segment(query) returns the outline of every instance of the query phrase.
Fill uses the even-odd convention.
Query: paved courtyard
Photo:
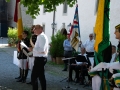
[[[13,64],[13,54],[15,50],[16,52],[16,48],[14,47],[8,47],[7,42],[7,38],[3,38],[2,40],[0,37],[0,90],[32,90],[32,86],[25,83],[16,82],[15,77],[17,77],[19,75],[18,70],[19,70],[17,66]],[[62,69],[63,69],[62,65],[58,65],[52,64],[50,62],[50,58],[48,58],[48,62],[45,67],[45,72],[47,83],[47,90],[62,90],[63,87],[68,86],[68,83],[64,80],[63,79],[67,77],[68,75],[68,70],[67,72],[63,72]],[[71,89],[73,88],[77,88],[79,90],[92,90],[90,86],[88,87],[83,88],[83,86],[75,83],[74,82],[70,82],[69,85],[71,87],[73,87],[69,89],[65,89],[68,90],[74,90],[76,89]],[[27,78],[27,82],[31,81],[30,80],[30,77],[31,71],[29,71],[29,74]],[[40,87],[41,88],[39,84],[39,89],[40,90],[41,90]],[[63,81],[61,82],[60,82],[62,79]]]

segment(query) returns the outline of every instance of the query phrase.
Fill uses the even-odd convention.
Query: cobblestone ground
[[[16,82],[15,77],[16,77],[20,74],[18,74],[18,70],[19,70],[17,66],[13,64],[13,52],[17,49],[13,47],[8,47],[8,45],[7,45],[5,40],[3,44],[3,41],[0,41],[0,90],[32,90],[32,86],[25,83]],[[47,83],[47,90],[62,90],[63,87],[68,86],[68,83],[67,83],[65,78],[68,76],[68,72],[69,71],[65,72],[62,71],[63,67],[59,65],[49,64],[50,60],[48,58],[48,62],[45,67],[45,72]],[[71,88],[77,88],[79,90],[91,90],[91,86],[83,88],[83,86],[78,84],[76,84],[74,82],[70,83],[69,82],[70,89],[65,89],[68,90],[76,90]],[[29,70],[29,74],[27,78],[27,82],[31,81],[30,80],[30,76],[31,72]],[[39,89],[40,90],[41,90],[40,87],[41,88],[39,84]],[[64,80],[61,82],[59,81]]]

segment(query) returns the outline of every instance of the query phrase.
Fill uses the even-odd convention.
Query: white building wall
[[[81,40],[84,42],[85,40],[89,38],[88,35],[93,32],[93,26],[94,28],[96,18],[95,13],[95,1],[97,0],[78,0],[78,7],[80,27]],[[120,8],[120,1],[118,0],[109,0],[111,1],[110,14],[110,39],[112,43],[112,44],[117,45],[118,41],[118,40],[115,39],[114,30],[115,25],[119,24],[120,23],[120,19],[119,12],[118,12]],[[73,21],[76,5],[74,7],[70,8],[68,8],[68,10],[67,14],[63,14],[63,5],[61,5],[57,7],[56,15],[55,20],[55,21],[57,24],[57,30],[61,29],[62,25],[62,23],[65,23],[66,26],[70,23],[74,22]],[[45,24],[45,32],[49,39],[49,43],[50,42],[50,38],[52,34],[52,31],[51,24],[53,21],[53,12],[49,13],[47,13],[43,14],[43,6],[40,6],[40,15],[37,16],[35,20],[34,18],[34,24]]]
[[[9,15],[12,19],[8,21],[8,26],[11,27],[9,26],[14,27],[16,27],[16,23],[14,21],[14,16],[15,6],[16,0],[10,0],[10,3],[9,1],[7,5],[8,5],[7,9],[8,7],[8,13]],[[22,4],[21,6],[21,10],[22,16],[23,26],[31,27],[33,23],[33,18],[32,20],[31,16],[26,14],[26,9]]]

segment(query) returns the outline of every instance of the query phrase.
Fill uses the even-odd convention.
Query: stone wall
[[[9,28],[11,26],[12,27],[16,27],[16,23],[14,21],[14,17],[15,5],[15,1],[17,0],[10,0],[10,2],[8,4],[8,15],[9,19],[8,24]],[[33,25],[33,20],[30,15],[26,15],[26,9],[22,4],[21,6],[22,19],[23,21],[23,26],[31,27],[32,23]]]

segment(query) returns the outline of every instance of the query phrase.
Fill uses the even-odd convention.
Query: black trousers
[[[33,68],[31,76],[31,78],[33,89],[31,90],[38,90],[38,83],[37,78],[39,78],[42,90],[46,90],[46,80],[44,72],[44,66],[46,62],[46,58],[42,57],[35,57],[34,65]]]
[[[79,65],[70,65],[69,68],[69,79],[73,80],[72,79],[72,71],[74,70],[76,74],[75,77],[78,81],[79,79],[79,71],[81,68],[81,66]]]

